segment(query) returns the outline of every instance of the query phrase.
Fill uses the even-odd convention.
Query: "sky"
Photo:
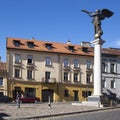
[[[85,42],[90,42],[94,40],[94,28],[92,22],[92,18],[90,17],[86,14],[80,11],[84,9],[93,12],[98,9],[102,10],[103,9],[105,8],[110,10],[114,13],[112,17],[102,20],[102,29],[104,33],[101,38],[106,41],[105,42],[102,47],[107,48],[111,47],[116,48],[120,48],[120,9],[119,0],[0,0],[0,55],[2,59],[2,62],[6,62],[6,37],[19,38],[32,39],[33,36],[35,40],[40,40],[52,42],[57,42],[66,43],[69,39],[71,42],[71,44],[79,44],[84,41]]]

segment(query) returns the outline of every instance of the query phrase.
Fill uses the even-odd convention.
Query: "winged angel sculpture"
[[[113,12],[107,9],[98,10],[100,9],[96,10],[95,12],[90,12],[86,10],[82,10],[82,12],[84,12],[90,16],[91,17],[93,17],[92,23],[94,24],[94,35],[95,39],[99,38],[100,39],[103,34],[103,32],[101,26],[101,20],[105,20],[103,19],[108,18],[112,16],[113,14]]]

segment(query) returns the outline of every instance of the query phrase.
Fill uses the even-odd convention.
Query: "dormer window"
[[[27,44],[29,48],[33,48],[34,46],[34,42],[32,42],[28,41]]]
[[[51,48],[52,50],[52,44],[51,43],[47,43],[46,42],[45,47],[50,50]]]
[[[82,51],[84,52],[88,52],[88,48],[86,47],[82,47]]]
[[[72,53],[74,50],[74,46],[68,46],[68,48]]]
[[[21,46],[20,45],[20,40],[14,40],[14,45],[17,47]]]

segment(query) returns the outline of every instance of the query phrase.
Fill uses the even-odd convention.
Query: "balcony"
[[[91,68],[86,68],[86,72],[93,72],[93,69]]]
[[[63,66],[63,69],[66,70],[70,70],[70,66]]]
[[[34,68],[35,67],[33,63],[27,63],[27,68]]]
[[[55,83],[56,82],[56,78],[49,78],[51,79],[42,78],[42,82],[47,83]]]
[[[73,80],[74,84],[81,84],[81,81],[74,80],[74,82]]]
[[[93,85],[95,83],[91,82],[87,82],[86,85]]]
[[[80,71],[80,67],[74,67],[73,70],[76,71]]]
[[[16,67],[22,67],[22,62],[15,62],[14,65]]]

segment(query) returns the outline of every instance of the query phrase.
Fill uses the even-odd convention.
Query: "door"
[[[72,91],[74,92],[74,101],[78,101],[79,100],[78,95],[78,91],[76,90]]]
[[[44,89],[46,90],[42,90],[42,102],[48,102],[49,100],[49,95],[50,97],[50,101],[53,102],[53,95],[54,91],[51,89]]]

